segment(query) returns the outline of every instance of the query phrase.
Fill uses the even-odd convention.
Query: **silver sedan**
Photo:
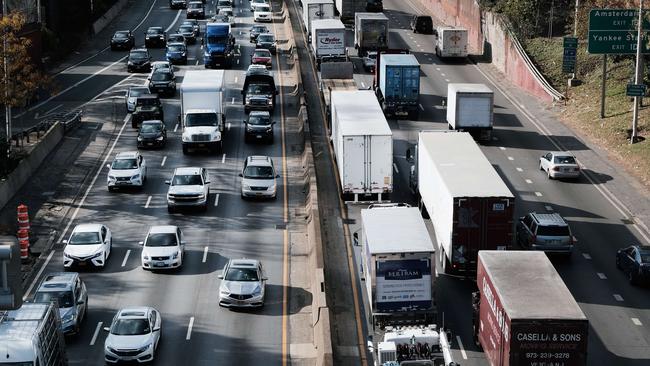
[[[252,308],[264,306],[265,288],[265,283],[267,279],[263,274],[262,264],[258,260],[248,259],[236,259],[234,260],[229,260],[225,266],[222,274],[217,277],[222,280],[219,289],[219,305],[225,307]]]

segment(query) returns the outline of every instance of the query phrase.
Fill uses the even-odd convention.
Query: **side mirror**
[[[218,279],[223,279],[223,275],[220,274],[218,275],[217,276]]]
[[[277,123],[274,121],[270,124],[275,125]]]
[[[245,120],[243,120],[242,123],[246,124],[247,121]]]
[[[144,242],[143,241],[139,241],[138,244],[140,245],[144,245]]]
[[[268,277],[262,277],[262,279],[261,277],[262,281],[267,281],[268,279]]]
[[[210,184],[211,181],[209,180],[207,180],[203,183],[206,184]]]
[[[109,332],[110,331],[110,327],[103,327],[103,330]]]
[[[413,158],[411,149],[410,148],[406,150],[406,160],[409,162],[413,162]]]
[[[186,241],[183,240],[179,243],[182,245],[186,245]]]
[[[80,305],[82,305],[86,302],[84,300],[80,300],[75,304]]]
[[[106,164],[106,168],[109,168],[110,170],[110,164]]]
[[[159,331],[160,331],[161,327],[159,326],[155,326],[153,329],[154,332]]]
[[[165,183],[166,185],[170,185],[172,183],[168,180],[166,180]]]
[[[359,245],[359,239],[358,232],[355,232],[353,235],[353,237],[354,245],[357,246]]]
[[[238,174],[239,177],[243,177],[243,174],[241,173]]]

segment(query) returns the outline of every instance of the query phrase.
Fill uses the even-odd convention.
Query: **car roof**
[[[574,157],[574,155],[569,152],[550,152],[554,155],[552,156],[567,156]]]
[[[151,226],[149,230],[149,234],[156,233],[175,233],[178,228],[177,226],[173,225],[158,225],[156,226]]]
[[[119,310],[117,314],[118,318],[129,318],[133,319],[146,318],[149,313],[153,308],[143,306],[141,307],[133,307],[123,308]]]
[[[142,125],[147,124],[162,124],[164,123],[160,120],[146,120],[141,122]]]
[[[203,168],[195,167],[179,167],[181,168],[176,168],[174,172],[175,175],[197,175],[201,174],[201,169]]]
[[[247,156],[247,165],[262,166],[272,166],[272,162],[271,158],[267,156],[257,155]]]
[[[102,226],[101,224],[96,224],[91,223],[87,224],[82,224],[76,225],[73,231],[74,232],[98,232],[100,231]]]
[[[129,33],[132,31],[128,30],[118,30],[114,32],[117,34],[118,33]]]
[[[137,52],[147,52],[148,54],[148,50],[145,48],[137,48],[130,50],[130,53]]]
[[[47,274],[42,280],[36,292],[43,291],[50,291],[71,290],[75,282],[79,276],[79,274],[75,272],[53,272]]]
[[[569,226],[559,213],[530,213],[540,225],[545,226]]]
[[[147,29],[149,30],[158,30],[162,31],[163,29],[162,27],[158,26],[152,26]]]
[[[115,159],[130,159],[135,158],[140,154],[136,151],[128,151],[124,152],[121,152],[116,155]]]
[[[181,42],[172,42],[167,44],[168,48],[170,46],[185,46],[185,44]]]
[[[263,115],[264,116],[270,116],[270,112],[268,111],[251,111],[249,114],[249,116]]]
[[[260,262],[258,260],[254,259],[247,259],[243,258],[245,259],[230,259],[229,262],[229,267],[245,268],[256,267],[258,266]]]

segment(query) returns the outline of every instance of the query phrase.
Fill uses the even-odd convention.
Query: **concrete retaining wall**
[[[56,123],[49,129],[43,137],[34,147],[25,158],[21,160],[16,168],[4,181],[0,182],[0,210],[4,207],[30,178],[49,154],[58,144],[64,136],[64,126],[60,123]]]
[[[97,34],[107,26],[119,13],[123,9],[127,2],[127,0],[120,0],[107,11],[101,18],[94,22],[92,27],[93,31],[93,34]]]
[[[508,31],[498,16],[490,12],[481,12],[478,1],[474,0],[418,0],[428,13],[448,25],[459,26],[468,29],[469,50],[472,55],[483,55],[485,59],[491,62],[509,81],[542,100],[549,102],[554,101],[559,93],[545,86],[546,82],[530,62],[524,52],[516,45],[517,41]]]

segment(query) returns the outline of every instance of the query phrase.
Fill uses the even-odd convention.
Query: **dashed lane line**
[[[144,208],[149,208],[150,203],[151,203],[152,198],[151,194],[150,197],[149,195],[145,204]]]
[[[597,275],[601,280],[606,280],[607,278],[605,274],[600,272],[598,272]]]
[[[186,335],[186,340],[190,340],[191,338],[191,334],[194,322],[194,317],[191,317],[189,321],[188,328]]]
[[[519,167],[516,167],[516,170],[519,172],[523,172],[523,169]]]
[[[208,246],[205,246],[204,249],[202,261],[202,263],[206,263],[208,254],[209,248]]]
[[[179,124],[177,123],[174,128],[173,131],[173,132],[177,132],[177,130],[179,126]]]
[[[587,253],[582,253],[583,257],[587,260],[591,260],[592,259],[590,255]]]
[[[546,205],[545,208],[547,211],[552,211],[554,210],[552,206],[548,205]]]
[[[125,256],[122,262],[121,267],[125,267],[128,260],[129,256],[131,252],[131,251],[132,250],[128,249],[125,254]]]
[[[457,335],[456,337],[461,354],[464,360],[467,360],[468,358],[464,347],[461,339],[460,336]]]
[[[538,191],[534,192],[534,193],[537,197],[541,197],[544,195],[540,192],[536,192]]]
[[[159,166],[163,167],[164,166],[167,159],[167,156],[164,156],[161,162],[161,165]]]
[[[533,184],[532,180],[528,179],[525,179],[525,182],[528,184]]]
[[[218,206],[220,194],[218,192],[215,196],[214,206],[216,207]]]
[[[635,317],[631,318],[632,323],[638,326],[642,326],[643,325],[641,321],[637,318],[633,318]]]
[[[90,342],[89,345],[92,346],[94,345],[98,337],[99,331],[100,331],[103,324],[104,323],[100,321],[97,325]]]
[[[222,161],[221,159],[222,164],[225,164],[226,156],[225,152],[222,156]]]
[[[623,297],[619,294],[613,294],[613,298],[614,297],[616,301],[621,302],[625,301],[624,300]]]
[[[397,166],[394,162],[392,165],[393,165],[393,168],[396,174],[399,174],[399,171]]]

